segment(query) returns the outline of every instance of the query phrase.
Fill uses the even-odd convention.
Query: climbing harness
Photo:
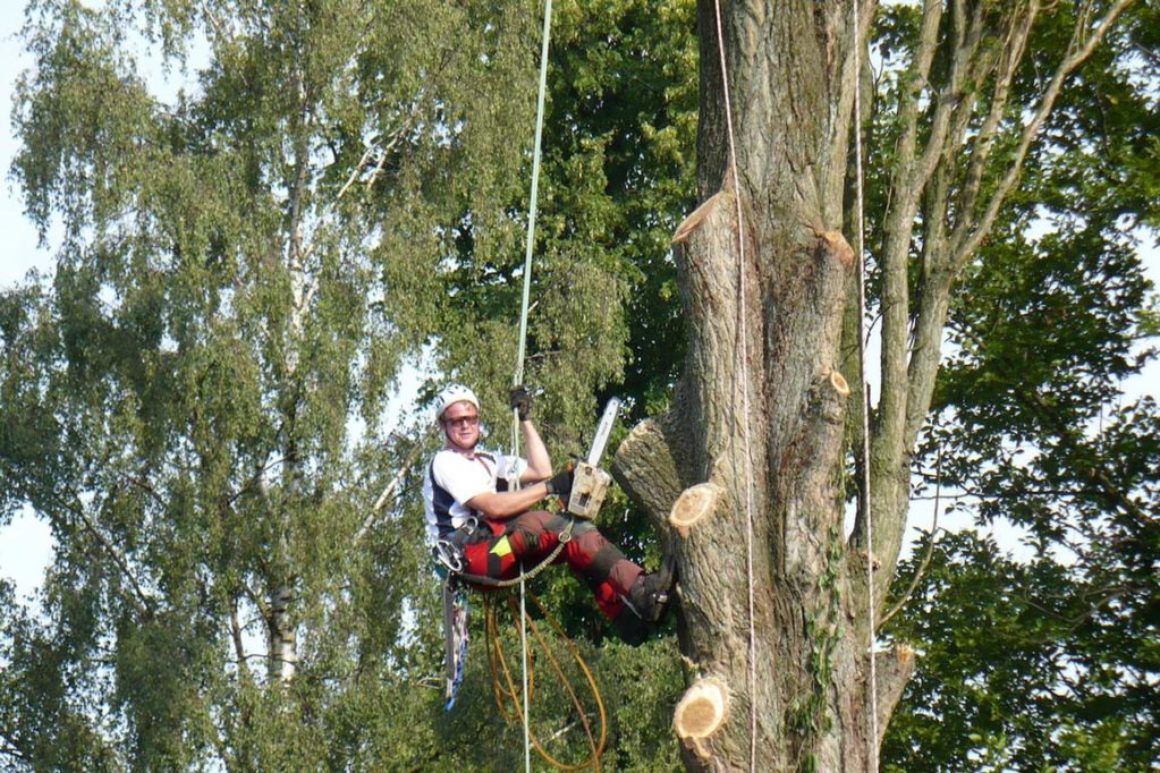
[[[506,579],[499,579],[484,575],[476,575],[465,572],[466,565],[463,550],[464,542],[454,535],[450,539],[440,540],[432,551],[436,561],[459,580],[470,585],[486,586],[494,588],[508,588],[516,586],[522,581],[534,579],[555,561],[571,539],[575,522],[569,519],[565,528],[558,536],[558,543],[545,557],[530,568],[525,570],[521,567],[521,571],[517,576]],[[455,570],[452,566],[460,567]]]
[[[471,515],[456,531],[446,537],[438,539],[432,551],[434,560],[450,574],[457,575],[461,574],[466,567],[464,552],[464,546],[466,539],[476,532],[479,527],[478,519]]]
[[[438,540],[432,550],[432,555],[443,581],[442,593],[444,612],[445,660],[445,711],[451,711],[463,679],[468,643],[466,585],[485,586],[496,588],[507,588],[519,585],[537,576],[555,561],[572,537],[574,521],[570,520],[558,537],[558,543],[545,557],[530,569],[524,570],[522,566],[518,576],[508,579],[500,579],[467,573],[464,549],[467,540],[481,528],[477,520],[473,516],[448,537]]]

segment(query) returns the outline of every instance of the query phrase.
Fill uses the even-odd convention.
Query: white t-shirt
[[[425,475],[423,491],[428,542],[433,545],[439,538],[463,525],[467,518],[479,515],[464,504],[479,494],[513,489],[510,482],[519,478],[527,468],[526,459],[477,450],[470,455],[446,448],[436,453]]]

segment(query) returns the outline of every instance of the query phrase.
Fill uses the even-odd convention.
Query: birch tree
[[[51,282],[4,295],[4,513],[26,505],[51,524],[58,548],[45,590],[46,623],[7,628],[5,747],[31,767],[201,767],[210,758],[235,770],[321,765],[329,747],[328,728],[304,717],[320,685],[402,645],[403,595],[414,582],[414,560],[366,565],[398,535],[372,535],[353,551],[390,458],[350,432],[361,424],[370,439],[382,433],[381,409],[404,355],[425,342],[405,333],[400,320],[429,311],[438,284],[407,294],[419,263],[434,266],[454,248],[450,226],[473,208],[478,257],[506,250],[517,231],[502,208],[520,193],[521,143],[510,142],[511,121],[530,127],[533,63],[523,14],[486,3],[368,2],[111,2],[97,6],[65,0],[29,3],[25,39],[34,64],[18,85],[14,123],[23,146],[13,168],[31,216],[57,254]],[[174,96],[156,93],[157,73],[185,72],[191,83]],[[383,573],[398,572],[393,597],[383,592]]]

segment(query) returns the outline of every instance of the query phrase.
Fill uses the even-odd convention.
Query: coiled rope
[[[552,628],[558,640],[563,642],[569,654],[583,675],[588,690],[595,700],[598,729],[598,737],[579,697],[536,623],[515,606],[514,598],[508,597],[508,606],[513,619],[520,613],[521,628],[529,628],[558,680],[566,692],[584,729],[589,749],[589,756],[580,763],[566,763],[553,756],[535,735],[529,735],[530,745],[551,765],[560,770],[597,769],[607,738],[607,712],[594,676],[578,649],[547,610],[536,595],[529,591],[528,595]],[[528,706],[526,700],[522,711],[512,675],[502,648],[499,626],[494,604],[490,598],[485,598],[487,647],[496,703],[502,715],[510,720],[517,716],[529,727]],[[527,667],[525,697],[534,692],[534,668]]]

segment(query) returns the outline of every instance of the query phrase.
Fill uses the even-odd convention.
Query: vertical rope
[[[533,155],[533,161],[525,255],[517,362],[513,378],[513,386],[518,386],[523,382],[533,254],[538,201],[538,184],[541,161],[541,150],[552,11],[552,0],[545,0]],[[520,589],[523,710],[523,725],[525,752],[525,770],[530,773],[531,769],[530,760],[531,742],[528,709],[528,682],[524,572],[521,564]],[[518,409],[512,408],[511,456],[516,459],[519,454],[519,426]],[[519,487],[518,475],[514,485]]]
[[[520,322],[517,360],[513,385],[519,385],[523,379],[525,356],[535,229],[538,201],[538,184],[541,161],[542,130],[545,107],[545,101],[552,7],[552,0],[546,0],[543,25],[537,108],[533,154],[533,163],[529,207],[529,217],[526,241],[523,284],[522,291],[522,306]]]
[[[738,369],[742,379],[742,420],[738,422],[742,429],[745,466],[747,602],[748,606],[748,680],[750,731],[750,770],[756,770],[756,743],[757,735],[755,599],[753,568],[753,476],[748,418],[750,411],[747,320],[745,312],[746,288],[744,225],[731,104],[720,4],[720,0],[714,0],[717,39],[721,71],[727,134],[729,146],[729,165],[733,183],[736,211],[738,246],[738,266],[737,327],[740,340]]]
[[[865,279],[866,263],[864,248],[863,177],[861,130],[862,125],[860,76],[861,56],[860,14],[858,0],[852,3],[853,14],[854,122],[856,185],[856,250],[858,258],[859,325],[859,358],[861,367],[862,395],[862,411],[863,501],[866,535],[867,567],[868,647],[868,719],[869,729],[867,767],[868,773],[878,773],[878,757],[877,679],[874,647],[876,637],[873,532],[870,461],[869,385],[866,379]]]
[[[525,771],[530,773],[531,746],[529,708],[528,667],[527,624],[527,617],[525,597],[525,583],[523,579],[523,566],[520,562],[521,580],[519,584],[520,594],[520,626],[522,694],[523,710],[522,715],[524,735]]]

